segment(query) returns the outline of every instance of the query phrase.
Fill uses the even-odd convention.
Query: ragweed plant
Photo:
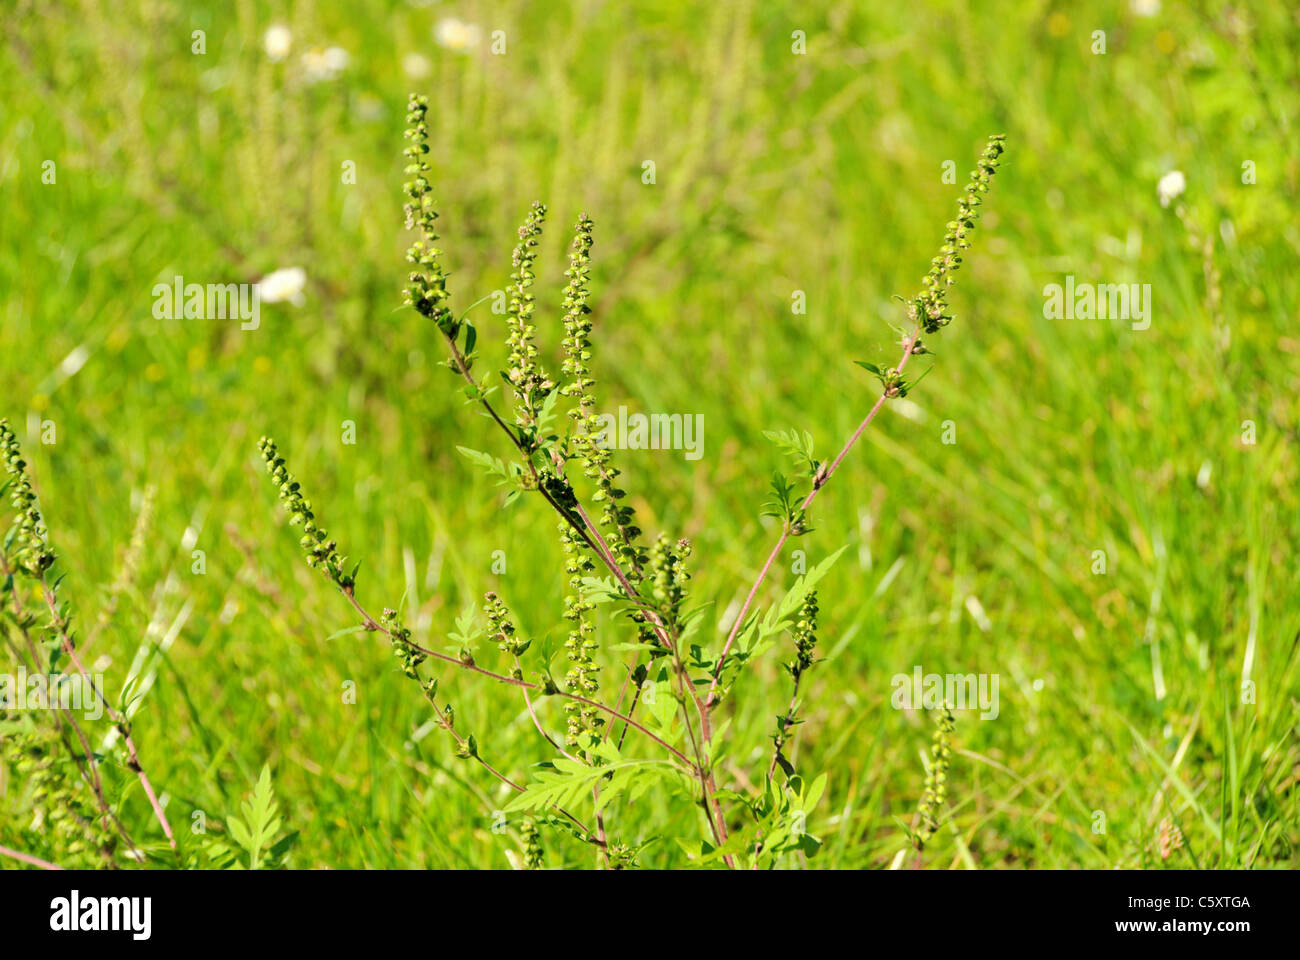
[[[121,850],[137,860],[148,852],[133,840],[119,816],[120,799],[114,798],[125,786],[112,783],[111,769],[125,769],[138,780],[173,853],[178,847],[161,803],[140,760],[124,707],[113,705],[82,662],[70,604],[60,596],[61,577],[50,576],[57,560],[20,445],[8,422],[0,418],[0,455],[7,476],[3,487],[15,512],[0,554],[0,618],[12,664],[32,677],[48,678],[45,694],[25,710],[7,709],[13,704],[0,702],[0,729],[7,765],[29,792],[33,819],[24,836],[44,857],[21,851],[4,851],[29,864],[49,866],[54,859],[62,866],[114,866]],[[117,737],[113,751],[91,748],[92,722],[105,715]],[[73,687],[82,707],[73,708]],[[64,676],[65,664],[73,673]]]
[[[930,752],[930,760],[926,775],[924,792],[919,809],[919,826],[916,832],[916,845],[919,852],[938,830],[941,813],[947,799],[947,784],[951,761],[951,738],[955,728],[955,719],[946,703],[938,715]]]
[[[0,732],[3,736],[2,760],[30,796],[32,818],[28,831],[35,835],[31,847],[38,847],[65,867],[92,867],[112,864],[118,839],[107,811],[98,806],[98,794],[90,780],[86,757],[70,739],[68,730],[55,723],[41,723],[25,711],[0,711]]]
[[[774,750],[768,773],[769,779],[773,776],[778,765],[788,775],[794,775],[794,768],[784,753],[794,727],[801,722],[797,715],[800,688],[803,676],[815,663],[814,655],[817,639],[816,635],[818,607],[816,591],[812,590],[805,596],[798,620],[791,632],[795,647],[795,656],[783,666],[793,679],[793,691],[790,703],[783,715],[777,718],[777,727],[773,738]]]
[[[912,825],[900,822],[906,836],[906,843],[898,851],[891,864],[891,869],[897,869],[903,865],[910,848],[915,854],[912,863],[914,869],[921,869],[925,849],[942,825],[943,810],[948,798],[948,778],[951,767],[952,739],[957,725],[949,705],[946,701],[936,711],[935,726],[928,754],[923,757],[925,764],[924,787]]]
[[[502,660],[480,664],[463,639],[474,632],[472,612],[457,621],[455,656],[421,644],[392,610],[373,618],[357,596],[357,567],[348,570],[272,439],[262,438],[260,453],[292,521],[302,527],[301,545],[308,564],[320,570],[349,601],[365,630],[386,636],[407,675],[419,684],[460,757],[476,763],[517,795],[505,812],[528,812],[517,833],[525,865],[540,865],[539,828],[562,829],[596,848],[601,863],[611,867],[634,864],[645,838],[625,808],[648,790],[664,790],[695,806],[703,833],[674,839],[692,864],[768,868],[795,854],[814,855],[820,845],[806,824],[826,784],[825,774],[806,780],[789,759],[804,677],[815,662],[819,583],[843,548],[806,573],[765,613],[754,609],[759,592],[787,540],[811,533],[808,510],[882,406],[916,385],[904,377],[910,357],[927,352],[919,337],[936,333],[953,320],[947,297],[1003,151],[1003,137],[990,137],[918,294],[903,303],[912,330],[904,335],[902,358],[888,371],[863,362],[880,380],[882,391],[861,424],[830,463],[814,458],[811,434],[785,431],[772,434],[805,473],[802,482],[777,475],[766,512],[780,521],[781,533],[718,651],[692,639],[705,607],[689,603],[689,541],[662,532],[647,546],[595,417],[590,266],[595,224],[585,213],[577,217],[562,298],[563,360],[556,380],[545,370],[537,344],[536,260],[547,211],[539,202],[527,211],[512,255],[505,329],[506,367],[499,372],[511,408],[504,409],[488,379],[478,375],[480,335],[468,315],[453,312],[435,222],[426,99],[412,94],[407,113],[405,224],[416,234],[409,248],[406,302],[446,347],[446,366],[461,379],[464,395],[502,431],[514,451],[508,462],[482,451],[459,449],[515,496],[539,497],[557,516],[567,584],[558,614],[566,622],[568,671],[557,681],[529,638],[520,637],[505,596],[487,594],[484,617]],[[743,668],[771,650],[785,632],[792,637],[793,696],[773,735],[773,755],[754,790],[719,783],[716,707],[733,693]],[[493,766],[475,735],[457,727],[453,707],[436,699],[435,667],[458,668],[518,689],[549,757],[539,762],[526,785]],[[610,703],[600,680],[601,669],[619,652],[631,653],[622,690]],[[566,722],[563,740],[548,733],[538,711],[539,701],[562,698]],[[614,611],[605,637],[598,636],[593,610],[602,603]]]

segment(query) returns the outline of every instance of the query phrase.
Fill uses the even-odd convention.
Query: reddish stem
[[[177,844],[171,828],[152,785],[140,762],[136,747],[131,737],[125,717],[112,706],[85,669],[71,639],[66,632],[65,625],[58,610],[57,600],[43,573],[40,579],[43,596],[58,634],[63,648],[85,683],[89,686],[114,724],[128,751],[128,766],[137,776],[173,851],[177,850]]]
[[[706,708],[711,708],[716,701],[715,695],[725,660],[743,624],[755,597],[790,534],[788,523],[783,526],[781,535],[762,568],[733,624],[719,657],[705,702]],[[820,472],[815,479],[813,488],[802,503],[799,509],[807,510],[819,492],[826,484],[891,395],[887,392],[882,394],[824,473]],[[904,342],[903,355],[897,367],[898,373],[902,372],[910,356],[919,331],[915,331]]]
[[[61,871],[66,868],[34,856],[2,846],[0,846],[0,856],[6,856],[24,863],[47,870]]]

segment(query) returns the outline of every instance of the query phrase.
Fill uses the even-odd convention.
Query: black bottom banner
[[[662,936],[729,949],[748,939],[770,949],[787,939],[794,945],[841,930],[866,947],[877,930],[888,943],[903,938],[922,946],[948,935],[965,945],[1131,942],[1181,949],[1193,939],[1227,950],[1263,934],[1272,941],[1295,931],[1294,876],[1280,872],[1012,872],[750,873],[622,873],[208,872],[57,872],[0,870],[0,913],[6,957],[24,943],[134,946],[316,945],[372,944],[398,930],[418,936],[456,927],[464,935],[484,937],[484,947],[554,938],[559,948],[572,925],[576,947],[607,927],[613,936],[652,931],[658,913]]]

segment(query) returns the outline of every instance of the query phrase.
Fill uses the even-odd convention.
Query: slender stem
[[[553,695],[576,701],[600,710],[630,725],[663,747],[693,771],[696,765],[685,755],[641,724],[630,717],[602,703],[557,688]],[[499,674],[453,656],[423,647],[409,640],[399,640],[406,646],[427,656],[488,677],[499,682],[529,690],[543,689],[539,684]],[[384,634],[391,639],[396,639],[391,632],[376,621],[358,603],[351,588],[342,588],[342,592],[362,618],[366,629]]]
[[[767,558],[755,582],[749,592],[722,648],[705,702],[711,707],[714,702],[715,690],[720,678],[723,664],[740,629],[751,604],[759,588],[764,581],[772,565],[781,551],[789,536],[790,528],[788,522],[783,524],[780,537]]]
[[[503,783],[520,793],[524,792],[524,788],[497,770],[489,763],[481,757],[476,756],[475,759],[491,774]],[[566,812],[559,808],[561,813],[563,813],[568,816]]]
[[[543,738],[562,755],[573,762],[580,762],[561,747],[559,743],[547,733],[541,724],[528,693],[527,689],[521,690],[529,714],[536,728]],[[607,848],[607,840],[604,822],[603,814],[598,812],[596,816],[597,832],[601,859],[607,869],[609,866],[609,858]],[[517,654],[513,658],[516,669],[522,673],[522,667]],[[599,797],[598,787],[593,786],[593,801],[598,803]]]
[[[566,758],[575,762],[579,762],[560,745],[558,741],[547,732],[542,725],[526,688],[521,690],[528,712],[539,734],[555,749]],[[522,668],[518,656],[514,656],[514,662],[517,670],[522,673]]]
[[[692,749],[696,755],[698,762],[696,768],[702,791],[701,802],[703,808],[716,844],[721,845],[724,841],[724,837],[713,815],[710,803],[709,786],[709,780],[704,768],[703,755],[695,734],[686,705],[682,703],[683,718]],[[734,866],[729,861],[727,866]]]
[[[110,810],[102,789],[102,784],[90,745],[79,725],[76,724],[70,713],[60,707],[57,711],[58,715],[71,725],[80,741],[89,766],[90,773],[88,781],[106,813]],[[10,591],[15,618],[28,649],[34,671],[43,671],[45,667],[39,652],[26,627],[22,625],[24,621],[24,609],[16,587]],[[7,577],[11,577],[13,573],[12,569],[4,558],[0,556],[0,571]],[[131,842],[124,834],[124,838]]]
[[[469,755],[494,777],[518,793],[524,793],[526,789],[500,772],[482,757],[475,752]],[[436,700],[433,696],[425,695],[440,717],[440,724],[456,741],[463,748],[468,746],[468,739],[461,736],[454,726],[442,711],[438,711]],[[560,806],[552,804],[552,808],[571,821],[590,838],[591,832],[579,819]],[[598,845],[604,847],[604,837],[600,836]]]
[[[687,756],[669,744],[636,720],[601,703],[578,695],[559,690],[556,695],[574,700],[601,710],[629,725],[665,748],[690,769],[696,767]],[[537,687],[534,683],[529,687]]]
[[[689,712],[683,702],[683,717],[695,757],[695,767],[701,786],[703,807],[712,833],[719,845],[726,842],[728,835],[720,804],[716,801],[716,784],[711,771],[705,761],[702,745],[696,738],[690,720]],[[657,613],[643,606],[644,614],[662,643],[671,654],[683,697],[689,692],[700,719],[702,740],[707,743],[711,736],[708,711],[704,702],[695,690],[689,674],[679,656],[675,636]],[[595,541],[606,564],[620,582],[627,596],[640,603],[640,595],[617,562],[611,549],[581,504],[577,503],[576,509]],[[729,854],[723,858],[728,867],[734,868],[734,860]]]
[[[633,698],[628,710],[629,717],[634,712],[639,702],[643,687],[639,685],[635,689]],[[625,724],[624,728],[618,742],[618,749],[621,751],[629,727]]]
[[[599,855],[606,869],[610,869],[610,863],[603,812],[596,812],[597,838],[599,842]],[[599,784],[593,786],[592,791],[593,803],[599,805]]]
[[[716,691],[726,657],[744,622],[749,609],[759,589],[789,536],[789,525],[785,524],[775,546],[769,555],[734,622],[718,659],[708,694],[705,699],[706,706],[711,707],[716,703]],[[801,504],[800,509],[807,510],[819,492],[826,484],[891,395],[887,392],[881,395],[827,469],[818,473],[812,489]],[[896,369],[901,374],[911,354],[919,329],[905,339],[903,354]]]
[[[689,673],[678,655],[675,640],[671,645],[674,674],[682,691],[682,716],[696,761],[696,769],[701,787],[701,803],[716,843],[720,846],[729,839],[720,805],[716,800],[716,785],[711,770],[706,762],[704,745],[709,741],[706,732],[708,713],[702,707],[699,697],[691,690],[696,705],[700,713],[702,743],[696,738],[688,707],[685,701],[686,691],[692,683]],[[728,868],[734,869],[734,858],[728,853],[723,859]]]
[[[558,504],[546,489],[538,483],[538,490],[558,514],[575,529],[589,548],[593,550],[619,582],[629,598],[643,606],[644,602],[617,561],[607,543],[581,504],[576,504],[576,510],[582,520],[581,524],[575,521],[570,513]],[[513,429],[507,424],[480,389],[454,339],[446,337],[454,362],[468,385],[474,389],[481,407],[508,437],[522,456],[536,480],[540,479],[528,451]],[[662,623],[653,611],[645,611],[662,642],[667,646],[667,637]]]
[[[56,716],[73,731],[81,745],[82,756],[78,757],[70,742],[66,738],[66,731],[60,731],[64,738],[63,742],[73,760],[81,777],[90,788],[101,811],[102,823],[111,821],[130,850],[137,849],[128,831],[109,803],[104,793],[94,753],[84,732],[69,710],[56,705]],[[33,670],[39,671],[44,669],[39,652],[26,627],[22,625],[24,620],[23,607],[17,591],[11,591],[11,600],[19,630],[27,646]],[[0,555],[0,572],[8,577],[12,575],[12,570],[4,558]],[[16,644],[10,643],[11,648],[21,662],[23,652]],[[104,853],[105,861],[111,861],[111,854]]]
[[[157,795],[139,759],[138,752],[129,732],[129,727],[125,717],[112,706],[86,670],[66,629],[66,624],[59,613],[57,600],[43,573],[40,580],[43,596],[64,651],[68,655],[84,682],[88,685],[115,725],[128,751],[128,767],[135,772],[173,851],[177,850],[177,843]]]
[[[5,856],[42,869],[54,871],[61,871],[66,869],[56,864],[31,855],[2,846],[0,846],[0,856]]]
[[[796,676],[792,697],[784,717],[781,722],[781,734],[783,738],[785,733],[792,728],[794,720],[793,714],[797,703],[801,676]],[[781,746],[774,744],[774,749],[768,772],[768,778],[771,779],[774,775],[778,758],[781,755]]]
[[[783,525],[781,533],[748,594],[731,628],[717,661],[709,688],[702,705],[702,731],[706,745],[711,739],[710,712],[717,702],[717,690],[726,658],[745,621],[746,616],[757,594],[790,535],[790,526],[788,522]],[[882,393],[826,470],[819,470],[814,478],[812,489],[800,505],[800,511],[806,511],[882,408],[886,400],[894,394],[890,390]],[[903,353],[896,369],[901,374],[910,356],[919,332],[919,327],[903,341]],[[774,773],[776,758],[774,753],[768,777]],[[721,818],[720,806],[717,814]]]
[[[664,647],[671,652],[680,668],[680,662],[666,626],[655,612],[649,608],[617,561],[607,543],[581,504],[577,502],[576,511],[582,522],[575,521],[572,513],[559,505],[542,484],[530,454],[518,436],[504,421],[478,386],[469,369],[468,363],[452,336],[445,336],[455,365],[475,394],[481,406],[506,434],[523,457],[537,484],[537,489],[558,514],[576,530],[583,540],[601,559],[618,581],[627,597],[639,605]],[[701,781],[705,810],[715,837],[725,842],[727,832],[720,805],[715,799],[710,807],[710,789],[717,793],[712,773],[705,768],[702,751],[696,746],[696,763],[692,764],[690,760],[639,724],[609,707],[559,690],[561,695],[592,705],[625,721],[627,725],[636,727],[668,749],[690,767],[694,768]],[[711,739],[711,727],[707,702],[700,697],[688,677],[684,685],[694,702],[701,722],[701,735],[706,743]],[[425,652],[506,682],[518,683],[449,656]],[[732,859],[726,856],[727,866],[733,866]],[[350,596],[353,605],[357,606],[355,598]]]

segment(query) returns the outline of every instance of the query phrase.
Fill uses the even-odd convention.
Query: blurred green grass
[[[596,219],[596,375],[602,408],[704,414],[705,458],[629,451],[618,459],[644,528],[694,540],[695,597],[734,612],[776,534],[757,511],[778,456],[763,430],[808,428],[823,456],[835,452],[874,398],[856,359],[893,364],[900,309],[935,253],[958,188],[941,180],[945,160],[964,178],[987,133],[1006,132],[1009,152],[953,296],[958,320],[933,342],[938,366],[906,404],[889,406],[816,505],[808,559],[851,545],[823,588],[823,649],[835,654],[812,674],[796,762],[831,774],[828,795],[809,825],[828,845],[811,866],[887,866],[920,796],[929,722],[889,707],[890,677],[913,670],[1001,675],[999,719],[961,715],[951,791],[954,828],[928,860],[937,866],[1296,866],[1297,856],[1297,360],[1299,23],[1281,5],[1192,2],[1140,17],[1126,4],[568,4],[117,4],[17,3],[5,24],[0,76],[0,360],[5,414],[18,425],[53,420],[58,442],[27,445],[72,599],[86,623],[101,611],[147,486],[158,492],[141,582],[95,649],[118,685],[142,642],[180,623],[135,725],[142,752],[182,829],[194,809],[220,821],[269,761],[288,823],[302,832],[294,865],[344,867],[505,866],[509,841],[490,831],[499,790],[457,759],[383,646],[350,633],[347,606],[304,567],[255,459],[256,437],[273,433],[344,552],[364,562],[359,593],[373,609],[404,601],[420,636],[440,648],[455,612],[490,588],[503,593],[529,634],[558,630],[562,564],[549,515],[531,501],[506,510],[454,446],[505,453],[501,440],[454,393],[435,338],[402,309],[401,136],[406,91],[430,94],[435,186],[458,309],[505,285],[514,230],[533,198],[552,209],[539,286],[542,339],[555,353],[567,227],[581,210]],[[261,326],[151,317],[156,281],[244,282],[295,264],[309,275],[306,303],[264,305]],[[442,689],[498,767],[520,776],[537,754],[532,726],[512,692],[445,675]],[[773,661],[739,688],[721,779],[747,787],[789,690]],[[1064,279],[1152,284],[1153,324],[1043,318],[1042,288]],[[329,44],[348,50],[351,63],[337,80],[304,84],[300,53]],[[697,829],[667,806],[643,800],[626,828],[672,835]],[[483,43],[462,55],[434,43],[434,24],[451,15],[482,27]],[[1155,181],[1172,168],[1186,172],[1185,215],[1207,248],[1156,197]],[[16,784],[0,779],[0,842],[21,847]],[[1152,851],[1161,817],[1180,824],[1188,847],[1166,862]],[[274,21],[289,25],[295,46],[285,63],[269,62],[261,38]],[[579,844],[554,841],[552,864],[591,865]],[[128,820],[148,836],[148,806],[131,795]],[[407,54],[427,58],[428,77],[406,76]],[[1158,649],[1166,693],[1156,698],[1152,648]],[[664,866],[674,851],[658,844],[643,861]],[[490,53],[490,31],[505,31],[506,55]],[[791,314],[793,291],[807,292],[807,315]],[[1107,53],[1092,54],[1092,31],[1106,30]],[[356,422],[357,445],[340,442],[344,420]],[[793,30],[806,32],[807,54],[791,53]],[[1254,703],[1240,694],[1247,658]],[[483,312],[482,338],[503,337]]]

